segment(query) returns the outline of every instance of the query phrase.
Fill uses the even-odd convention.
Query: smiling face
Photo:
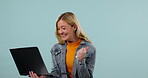
[[[77,38],[74,32],[72,31],[76,30],[76,26],[72,26],[68,24],[68,23],[63,20],[59,20],[57,24],[57,31],[62,40],[67,41],[68,41],[72,42],[77,41]]]

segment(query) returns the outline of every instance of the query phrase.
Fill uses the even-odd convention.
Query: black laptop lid
[[[10,51],[12,55],[13,58],[18,70],[20,75],[29,75],[29,71],[33,71],[34,72],[38,75],[43,75],[48,74],[48,72],[43,61],[38,48],[36,47],[26,47],[24,48],[16,48],[10,49]]]

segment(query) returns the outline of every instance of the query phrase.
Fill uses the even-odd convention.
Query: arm
[[[86,54],[84,59],[80,60],[78,60],[77,73],[77,78],[93,78],[93,72],[95,63],[96,51],[95,49],[91,48],[89,48],[88,52]]]
[[[56,78],[59,77],[60,75],[57,74],[59,73],[59,68],[56,59],[54,50],[52,48],[50,52],[51,52],[52,55],[52,69],[51,69],[52,71],[51,72],[52,75],[51,75],[52,77],[46,76],[46,78]],[[53,75],[53,76],[52,76]]]

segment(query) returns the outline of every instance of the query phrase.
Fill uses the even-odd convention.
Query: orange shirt
[[[66,66],[67,72],[72,73],[72,70],[73,62],[76,50],[80,44],[81,40],[80,38],[78,41],[70,43],[71,42],[67,42],[66,51],[67,51],[66,54]],[[67,78],[72,78],[72,74],[71,74],[67,76],[69,77]]]

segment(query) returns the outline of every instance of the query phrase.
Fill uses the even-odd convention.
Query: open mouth
[[[68,35],[66,34],[60,34],[61,37],[64,38]]]

